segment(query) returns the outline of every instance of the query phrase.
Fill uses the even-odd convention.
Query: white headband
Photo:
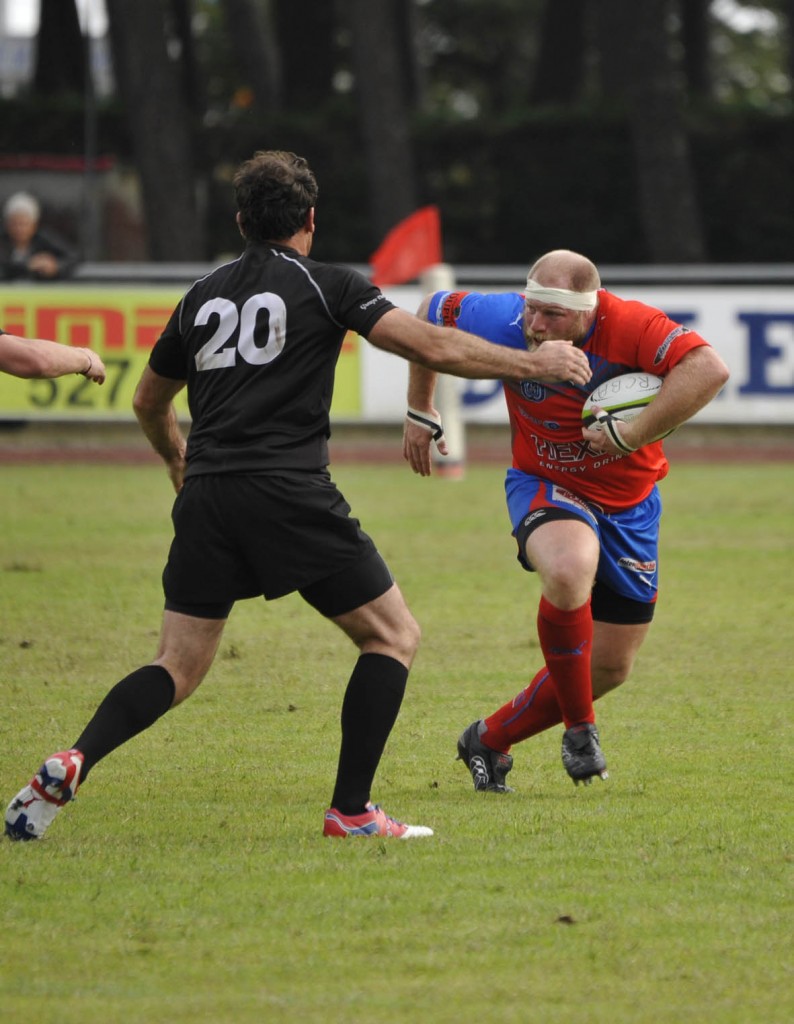
[[[596,309],[598,290],[578,292],[567,289],[547,287],[541,285],[529,276],[527,282],[525,296],[527,300],[532,299],[539,302],[554,304],[570,309],[580,311],[588,311]]]

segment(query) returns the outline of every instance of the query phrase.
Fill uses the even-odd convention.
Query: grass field
[[[572,1019],[588,1024],[786,1024],[794,1018],[791,971],[791,686],[794,554],[794,464],[682,465],[663,484],[662,590],[656,620],[631,681],[598,706],[600,730],[611,773],[608,783],[575,788],[560,767],[558,728],[516,747],[511,797],[476,794],[454,751],[457,732],[519,691],[540,664],[534,626],[538,582],[517,567],[503,509],[501,468],[471,467],[464,481],[419,480],[402,467],[340,466],[334,477],[387,558],[423,628],[424,637],[401,716],[382,762],[374,795],[394,816],[434,826],[436,837],[414,842],[328,841],[319,836],[337,757],[339,706],[355,652],[344,637],[295,598],[236,607],[212,672],[196,696],[99,766],[41,843],[0,843],[0,1005],[6,1017],[44,1024],[257,1024],[275,1022],[551,1024]],[[168,481],[159,467],[0,466],[0,778],[4,805],[48,753],[71,743],[110,685],[154,654],[161,606],[160,573],[170,533]]]

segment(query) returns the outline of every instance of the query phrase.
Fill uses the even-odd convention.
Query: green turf
[[[599,722],[611,778],[575,789],[560,766],[558,728],[516,747],[510,797],[475,794],[453,751],[459,729],[519,692],[540,663],[534,627],[538,582],[517,567],[503,507],[501,469],[470,468],[464,481],[419,480],[402,467],[341,467],[333,474],[391,565],[423,629],[423,645],[373,794],[393,815],[434,826],[436,837],[411,843],[323,840],[319,834],[336,767],[339,705],[355,651],[346,639],[296,598],[240,604],[233,613],[215,666],[196,696],[99,766],[41,843],[0,843],[0,1006],[8,1019],[47,1024],[256,1024],[281,1021],[334,1022],[664,1024],[787,1024],[794,1016],[791,982],[791,698],[794,465],[681,465],[663,483],[662,589],[657,617],[630,682],[599,705]],[[0,467],[0,776],[5,803],[48,753],[71,743],[110,685],[153,655],[159,624],[161,568],[170,534],[168,481],[158,467]]]

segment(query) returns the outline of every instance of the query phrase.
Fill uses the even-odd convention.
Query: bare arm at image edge
[[[0,337],[0,371],[24,379],[54,378],[73,373],[83,375],[95,383],[102,384],[106,376],[105,367],[100,357],[88,348],[74,347],[43,339],[30,339],[2,333]]]

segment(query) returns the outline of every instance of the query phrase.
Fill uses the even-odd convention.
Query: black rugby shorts
[[[327,472],[284,472],[278,475],[211,474],[188,478],[175,501],[172,513],[174,536],[162,578],[167,609],[208,618],[226,618],[235,601],[260,596],[270,600],[298,590],[322,615],[336,616],[357,608],[386,592],[394,582],[390,571]]]

